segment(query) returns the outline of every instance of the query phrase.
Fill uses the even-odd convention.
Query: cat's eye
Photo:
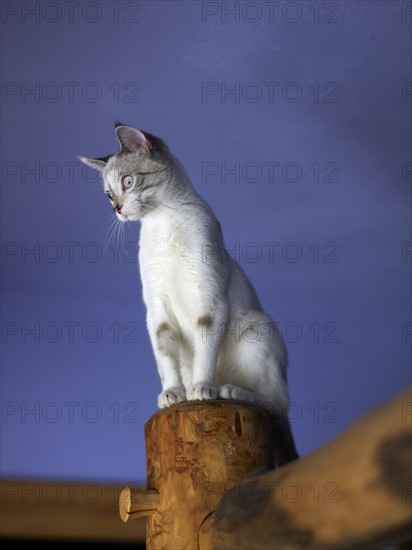
[[[133,186],[134,182],[133,176],[129,175],[127,175],[122,178],[122,184],[124,189],[129,189]]]

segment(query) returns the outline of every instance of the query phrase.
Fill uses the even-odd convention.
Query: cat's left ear
[[[105,166],[107,161],[106,158],[102,159],[96,159],[79,156],[77,158],[82,162],[88,166],[102,172]]]
[[[118,141],[123,151],[130,152],[134,152],[139,149],[143,147],[147,148],[149,150],[151,149],[152,145],[148,138],[146,137],[144,133],[137,129],[123,125],[118,125],[115,130]]]

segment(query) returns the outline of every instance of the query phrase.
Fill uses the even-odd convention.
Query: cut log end
[[[119,512],[121,520],[125,523],[129,521],[130,508],[131,502],[131,491],[129,487],[125,487],[121,492],[119,496]]]
[[[141,489],[137,489],[126,487],[121,492],[119,498],[119,512],[121,520],[126,523],[131,520],[150,515],[156,511],[159,503],[159,493],[155,490]]]

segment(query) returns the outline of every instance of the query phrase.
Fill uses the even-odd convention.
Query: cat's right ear
[[[106,161],[102,159],[94,159],[81,156],[76,157],[82,162],[88,166],[97,170],[100,172],[102,172],[106,165]]]
[[[121,124],[117,124],[115,130],[116,136],[119,143],[121,147],[122,151],[134,153],[138,149],[143,147],[150,150],[152,146],[151,143],[145,135],[144,133],[137,129]]]

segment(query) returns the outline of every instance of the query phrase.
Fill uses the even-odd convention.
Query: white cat
[[[144,299],[147,309],[147,324],[162,385],[162,391],[158,397],[158,407],[164,407],[187,400],[234,399],[258,403],[281,417],[289,451],[286,460],[297,457],[286,414],[289,401],[286,380],[287,352],[281,337],[273,321],[263,310],[252,286],[241,268],[225,251],[220,225],[209,206],[195,191],[182,165],[170,152],[162,140],[145,132],[118,123],[115,133],[122,149],[118,154],[99,159],[79,157],[80,161],[102,172],[105,190],[120,221],[141,220],[139,259]]]

